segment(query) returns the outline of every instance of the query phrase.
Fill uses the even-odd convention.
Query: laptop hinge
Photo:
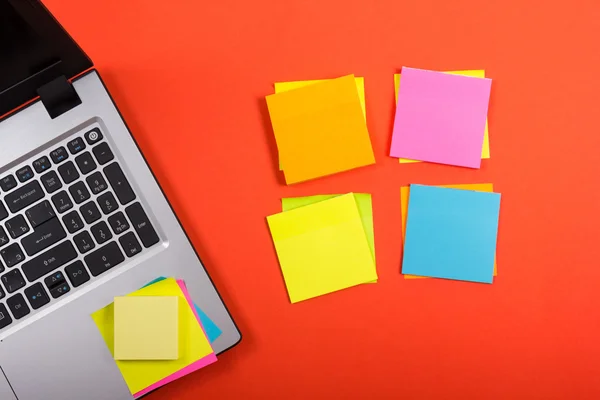
[[[38,88],[37,92],[40,97],[42,102],[51,118],[54,119],[81,104],[82,102],[79,96],[70,82],[66,78],[65,76],[61,76]]]

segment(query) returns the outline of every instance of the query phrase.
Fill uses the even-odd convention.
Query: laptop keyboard
[[[81,286],[159,242],[159,237],[99,128],[95,128],[76,137],[29,162],[19,166],[10,173],[0,178],[0,282],[0,329],[10,326],[16,321],[66,295]]]

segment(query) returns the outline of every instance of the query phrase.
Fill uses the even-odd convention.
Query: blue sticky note
[[[200,319],[202,325],[206,333],[210,343],[213,343],[222,333],[221,329],[194,303],[195,309]],[[143,286],[144,287],[148,286],[166,279],[165,277],[160,277],[156,279]]]
[[[411,185],[409,198],[402,273],[406,274],[469,281],[487,283],[492,283],[498,226],[500,202],[500,194],[420,185]]]

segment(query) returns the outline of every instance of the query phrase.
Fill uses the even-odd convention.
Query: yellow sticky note
[[[179,358],[175,360],[154,361],[148,360],[125,361],[117,360],[115,362],[132,394],[138,393],[177,372],[209,356],[214,355],[212,348],[202,328],[179,285],[175,279],[169,278],[143,288],[126,296],[175,296],[179,298],[178,317],[178,328]],[[114,356],[114,303],[111,304],[93,313],[92,317],[108,348]]]
[[[178,296],[124,296],[114,298],[114,359],[119,360],[174,360],[178,358]]]
[[[374,233],[373,218],[372,201],[371,194],[363,193],[353,193],[357,206],[365,234],[370,248],[374,263],[376,264]],[[319,202],[340,196],[339,194],[335,194],[331,195],[317,195],[301,197],[287,198],[282,198],[282,211],[287,211]],[[376,283],[376,280],[367,283]]]
[[[405,236],[410,190],[410,186],[403,186],[401,189],[401,215],[402,233],[403,243]],[[484,192],[493,192],[493,184],[489,183],[484,183],[482,184],[466,184],[444,185],[438,185],[441,187]],[[426,277],[405,274],[404,279],[426,279]],[[494,267],[493,275],[497,277],[497,266],[495,262]]]
[[[482,159],[489,159],[490,157],[489,135],[488,128],[488,123],[486,119],[484,134],[484,138],[482,148]],[[480,78],[485,78],[485,70],[463,70],[459,71],[451,71],[445,72],[451,74],[468,76]],[[400,74],[394,74],[395,92],[395,99],[397,100],[400,84]],[[413,163],[420,162],[422,161],[407,159],[400,158],[399,161],[401,163]]]
[[[322,79],[320,80],[306,80],[300,81],[278,82],[274,83],[275,94],[285,92],[328,80],[326,79]],[[366,122],[366,111],[365,96],[364,77],[355,77],[355,82],[363,114]],[[280,156],[279,163],[279,169],[283,171],[283,163]]]
[[[267,219],[291,302],[294,303],[378,279],[376,269],[353,194],[348,194],[267,217]]]
[[[288,91],[267,96],[266,99],[276,140],[280,158],[283,162],[285,179],[288,184],[296,183],[345,171],[375,163],[375,158],[353,75],[328,80]]]

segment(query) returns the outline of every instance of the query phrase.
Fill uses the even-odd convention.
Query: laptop
[[[126,400],[132,396],[90,315],[113,301],[114,297],[131,293],[160,276],[184,279],[192,299],[223,332],[212,345],[218,355],[241,341],[241,334],[161,189],[102,80],[91,61],[38,0],[0,0],[0,371],[0,400]]]

